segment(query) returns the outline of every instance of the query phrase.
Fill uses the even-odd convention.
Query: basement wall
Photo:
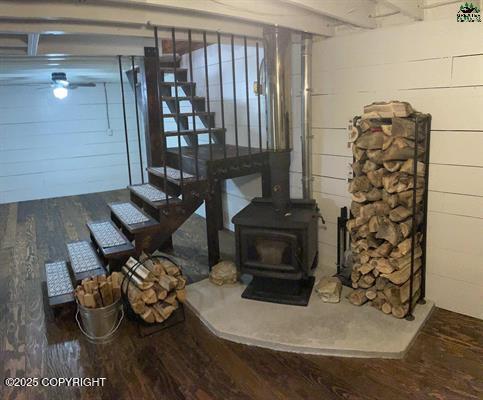
[[[4,203],[105,191],[124,188],[129,184],[126,156],[125,139],[120,90],[120,83],[106,83],[108,112],[112,135],[108,135],[108,123],[103,83],[93,88],[81,88],[70,90],[67,98],[59,100],[54,97],[49,84],[0,85],[0,203]],[[133,183],[140,183],[141,179],[133,91],[125,79],[126,107]],[[144,139],[141,131],[142,144],[144,154]]]
[[[340,208],[351,204],[347,188],[347,173],[353,156],[347,144],[347,123],[353,116],[362,114],[363,106],[372,102],[396,99],[409,102],[419,111],[432,114],[431,158],[429,188],[427,280],[427,297],[436,302],[437,306],[483,319],[483,64],[483,47],[480,24],[456,23],[455,11],[447,18],[382,28],[318,41],[313,45],[313,124],[314,142],[313,149],[316,198],[327,222],[325,229],[320,230],[319,245],[321,263],[335,269],[336,255],[336,223]],[[293,167],[294,174],[302,172]]]

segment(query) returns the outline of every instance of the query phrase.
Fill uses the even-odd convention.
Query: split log
[[[371,301],[371,306],[381,311],[383,304],[385,304],[385,300],[384,300],[380,298],[376,297],[375,299]]]
[[[401,137],[395,137],[390,146],[385,150],[381,156],[382,161],[406,160],[413,158],[414,154],[414,141]],[[418,153],[422,159],[425,150],[423,146],[419,146]],[[369,150],[367,155],[370,159]]]
[[[410,190],[404,191],[398,194],[398,204],[399,204],[407,208],[411,208],[413,204],[413,191],[412,189]],[[422,202],[424,190],[422,188],[418,188],[417,190],[416,188],[416,204],[418,204]]]
[[[349,142],[354,143],[359,137],[362,133],[362,129],[358,126],[353,126],[351,130],[351,132],[349,136]]]
[[[153,312],[151,308],[146,308],[146,310],[141,315],[141,317],[145,322],[150,323],[154,323],[156,320],[155,314]]]
[[[375,215],[380,216],[384,216],[388,215],[390,211],[390,207],[388,204],[381,200],[382,201],[377,201],[373,203],[374,208],[375,212]],[[384,191],[381,192],[384,193]]]
[[[395,317],[400,319],[405,317],[407,314],[409,310],[409,302],[406,302],[406,303],[392,307],[392,315]],[[413,309],[420,297],[420,290],[417,290],[414,294],[412,300],[412,305]]]
[[[168,291],[175,289],[178,283],[178,281],[175,277],[168,275],[162,275],[159,279],[159,283],[161,287]]]
[[[398,270],[403,268],[411,262],[411,255],[410,253],[398,259],[390,259],[391,266],[392,264],[396,270],[397,268]],[[415,248],[414,255],[415,259],[422,256],[422,249],[420,245]]]
[[[372,186],[367,176],[365,175],[360,175],[362,176],[358,176],[351,180],[349,184],[349,188],[348,189],[349,193],[362,192],[367,192],[371,190]]]
[[[383,177],[388,173],[386,169],[384,168],[379,168],[379,169],[367,172],[367,177],[370,183],[373,187],[379,188],[383,187]]]
[[[351,284],[352,288],[356,289],[360,286],[358,286],[358,282],[352,282]]]
[[[413,175],[414,169],[414,160],[412,159],[408,159],[401,165],[400,172],[406,173],[410,175]],[[417,164],[417,175],[421,177],[425,176],[425,169],[426,167],[424,162],[418,161]]]
[[[408,219],[398,224],[403,238],[406,238],[411,234],[412,230],[412,218],[408,218]]]
[[[380,277],[377,277],[375,283],[375,287],[377,291],[382,291],[388,283],[389,281],[388,279],[382,276],[378,276]]]
[[[364,106],[364,114],[370,114],[372,113],[377,115],[377,117],[371,117],[374,118],[393,118],[393,121],[397,117],[406,117],[414,113],[414,110],[409,103],[405,102],[397,101],[392,101],[388,102],[375,102],[369,105]],[[365,119],[363,115],[361,118]]]
[[[126,266],[128,270],[133,271],[135,275],[145,282],[155,282],[157,279],[156,275],[148,269],[142,264],[140,264],[137,260],[132,257],[130,257],[126,263],[125,266]]]
[[[412,215],[412,210],[401,206],[399,206],[389,212],[389,219],[394,222],[400,222],[407,219],[408,217]]]
[[[373,276],[376,278],[380,275],[380,272],[376,269],[375,269],[371,271]]]
[[[359,148],[354,144],[353,143],[352,148],[353,155],[356,161],[361,161],[366,159],[367,157],[366,150]]]
[[[365,294],[365,290],[361,289],[356,289],[349,294],[348,297],[349,302],[355,305],[359,306],[365,304],[368,300]]]
[[[399,171],[390,174],[384,175],[381,178],[384,189],[390,194],[402,192],[406,191],[414,187],[414,181],[412,176],[408,174]],[[424,184],[424,178],[418,176],[416,183],[418,188],[422,188]]]
[[[381,149],[384,141],[385,135],[380,131],[371,131],[363,134],[357,138],[356,143],[357,147],[364,149]]]
[[[370,272],[374,269],[374,265],[368,262],[367,262],[363,264],[358,268],[358,272],[359,272],[364,275],[364,274],[368,274]]]
[[[377,290],[373,287],[367,289],[365,293],[366,297],[370,300],[374,300],[376,298],[377,294]]]
[[[372,216],[368,223],[369,231],[372,233],[377,233],[381,225],[384,221],[383,217],[379,216]]]
[[[367,154],[366,155],[369,159],[370,160],[377,164],[382,165],[384,160],[383,157],[383,151],[381,150],[367,150],[366,152]]]
[[[398,225],[394,223],[389,219],[383,216],[383,222],[380,226],[379,230],[376,234],[376,238],[380,239],[384,239],[394,246],[398,244],[401,240],[402,236],[400,231]]]
[[[361,207],[363,207],[361,204],[353,201],[352,200],[350,210],[352,214],[354,217],[358,217],[360,214]]]
[[[353,200],[360,203],[368,201],[376,201],[381,199],[382,197],[382,191],[376,188],[372,188],[372,189],[366,192],[356,192],[352,194],[352,200]]]
[[[359,257],[359,261],[361,264],[365,264],[365,263],[369,262],[370,258],[369,252],[368,251],[364,251],[360,253]]]
[[[352,282],[356,282],[360,279],[361,275],[361,274],[355,266],[351,272],[351,280]]]
[[[380,257],[382,258],[373,258],[370,263],[373,267],[383,274],[389,274],[393,272],[396,268],[395,267],[390,261],[388,258],[384,258]]]
[[[383,164],[384,168],[390,172],[394,172],[399,171],[403,163],[403,161],[384,161]]]
[[[396,117],[392,119],[392,130],[391,132],[393,137],[401,137],[408,138],[414,140],[415,136],[416,125],[414,120],[406,118],[400,118]],[[418,137],[418,141],[423,141],[425,137],[420,129]]]
[[[398,305],[405,303],[409,298],[410,286],[410,282],[408,279],[402,286],[398,286],[394,284],[388,284],[383,291],[386,296],[390,302],[393,306]],[[416,273],[413,279],[413,294],[420,288],[421,282],[421,272]]]
[[[378,167],[378,165],[370,160],[366,160],[363,165],[362,170],[363,173],[367,174],[368,172],[376,170]]]
[[[361,129],[363,133],[370,129],[381,129],[382,131],[382,124],[384,123],[379,120],[375,119],[359,119],[358,121],[358,125]]]
[[[397,285],[400,285],[409,280],[411,273],[411,267],[410,263],[401,269],[389,274],[381,274],[381,277],[385,277],[391,282]],[[414,260],[413,274],[417,272],[420,268],[422,264],[421,257]]]
[[[381,125],[382,132],[386,135],[389,136],[393,135],[392,134],[392,125],[390,124],[383,124],[385,125]]]
[[[186,294],[186,288],[184,288],[182,289],[176,290],[176,292],[177,300],[181,303],[185,303],[187,295]]]
[[[355,177],[361,176],[363,173],[363,168],[364,162],[362,161],[356,161],[351,164],[351,166],[352,170]]]
[[[132,274],[129,269],[125,266],[122,267],[122,272],[126,275],[127,275],[126,281],[129,280],[140,289],[143,290],[149,289],[153,286],[154,282],[148,282],[141,280],[137,274]]]
[[[385,190],[383,190],[382,193],[382,201],[386,203],[391,209],[396,207],[397,206],[399,201],[398,196],[397,194],[390,194]]]
[[[367,274],[362,276],[358,282],[359,286],[360,287],[366,289],[374,285],[375,279],[373,275],[372,277],[372,274]]]
[[[373,253],[374,256],[383,257],[387,257],[390,253],[393,247],[389,242],[386,241],[383,243],[374,250]]]
[[[376,239],[374,235],[375,234],[370,233],[366,236],[367,244],[369,249],[373,249],[378,248],[381,244],[381,240]]]
[[[384,302],[381,308],[381,311],[386,314],[391,314],[392,310],[392,307],[390,303],[389,302]]]

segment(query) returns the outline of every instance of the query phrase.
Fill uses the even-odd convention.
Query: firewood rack
[[[415,123],[413,163],[412,213],[411,244],[411,257],[409,285],[409,308],[405,319],[409,321],[414,320],[413,310],[414,308],[413,300],[414,288],[414,273],[416,238],[418,231],[422,234],[421,247],[422,251],[421,260],[421,276],[420,295],[417,301],[418,304],[425,304],[426,287],[427,227],[428,192],[430,155],[431,115],[427,114],[416,113],[412,118]],[[344,255],[350,243],[351,238],[346,227],[347,221],[354,216],[345,206],[340,209],[340,215],[337,220],[337,258],[336,263],[337,269],[336,276],[340,278],[343,285],[351,287],[350,279],[347,280],[344,273],[345,262]],[[423,196],[420,210],[423,214],[421,222],[417,223],[418,205],[416,196],[418,172],[418,161],[420,157],[418,144],[421,133],[424,135],[423,145],[424,151],[424,155],[423,162],[425,166]]]

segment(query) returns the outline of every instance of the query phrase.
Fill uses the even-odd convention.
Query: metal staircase
[[[149,252],[172,246],[171,236],[205,201],[209,260],[210,267],[219,261],[218,231],[223,228],[223,218],[221,196],[221,180],[260,172],[264,178],[263,191],[267,192],[268,179],[267,168],[268,162],[267,151],[260,146],[256,148],[240,146],[225,144],[226,128],[215,127],[215,114],[209,111],[209,98],[197,95],[195,82],[188,80],[188,69],[179,68],[179,58],[175,57],[170,65],[160,65],[157,48],[146,48],[142,68],[130,72],[141,76],[141,82],[143,86],[141,104],[147,120],[146,139],[148,159],[148,183],[129,186],[130,202],[113,203],[109,205],[111,212],[111,220],[92,221],[87,223],[91,241],[68,243],[69,262],[60,261],[45,264],[49,305],[58,306],[75,301],[72,292],[77,283],[86,277],[120,269],[130,256],[137,256],[144,251]],[[176,123],[176,130],[164,130],[165,120],[171,117]],[[167,142],[170,137],[177,138],[178,146],[168,147]],[[188,102],[191,112],[181,112],[181,102]],[[209,143],[199,144],[199,135],[209,135]],[[183,137],[185,145],[180,144]],[[162,112],[167,108],[169,112]]]

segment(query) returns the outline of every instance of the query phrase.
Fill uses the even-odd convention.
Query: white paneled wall
[[[313,54],[313,86],[314,168],[316,197],[327,222],[327,229],[320,235],[322,263],[335,268],[336,241],[335,226],[340,207],[351,203],[347,190],[347,171],[353,155],[347,145],[346,122],[355,115],[360,115],[364,105],[376,101],[397,99],[410,102],[417,110],[432,114],[431,164],[430,169],[428,231],[427,297],[435,301],[438,306],[483,319],[483,65],[483,45],[480,26],[473,24],[457,24],[453,18],[390,27],[332,38],[314,43]]]
[[[69,91],[68,97],[63,100],[56,100],[49,85],[7,85],[0,88],[0,203],[4,203],[103,191],[124,188],[129,184],[128,178],[124,129],[120,90],[119,83],[106,83],[107,105],[105,99],[104,85],[100,83],[95,88],[80,88]],[[132,90],[126,79],[125,85],[127,118],[133,183],[140,183],[141,176],[133,94]],[[143,157],[145,161],[144,140],[142,146]],[[108,114],[111,131],[108,130]]]

